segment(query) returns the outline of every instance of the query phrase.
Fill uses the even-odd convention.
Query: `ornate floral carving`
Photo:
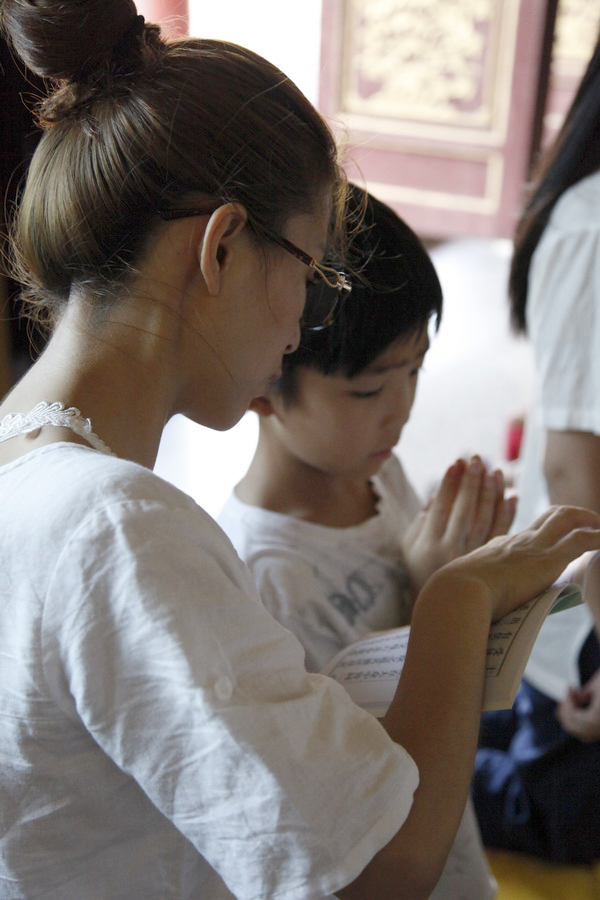
[[[494,75],[489,57],[494,54],[496,42],[495,21],[498,17],[498,7],[493,0],[347,0],[344,108],[365,114],[443,121],[455,121],[457,113],[471,114],[482,111],[491,87],[485,81]]]

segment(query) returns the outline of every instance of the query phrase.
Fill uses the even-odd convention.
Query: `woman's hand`
[[[473,457],[469,464],[460,459],[448,469],[435,496],[428,505],[415,519],[407,531],[403,544],[406,563],[414,587],[417,592],[433,572],[452,560],[477,548],[495,536],[505,534],[514,519],[517,498],[506,499],[504,495],[504,478],[500,471],[488,472],[479,457]]]
[[[576,507],[551,507],[528,528],[514,535],[494,538],[483,546],[447,564],[431,579],[437,582],[443,579],[464,579],[486,585],[491,599],[493,620],[500,618],[553,583],[570,562],[583,554],[600,548],[600,516],[593,511]]]

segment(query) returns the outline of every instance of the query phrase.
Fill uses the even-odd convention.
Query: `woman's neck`
[[[170,416],[169,373],[167,364],[159,365],[160,353],[150,351],[151,335],[138,328],[132,332],[121,322],[108,321],[104,323],[91,325],[81,310],[70,310],[62,319],[43,353],[0,405],[0,418],[9,413],[27,413],[42,400],[49,402],[59,401],[66,407],[77,407],[83,417],[91,420],[92,429],[118,456],[129,459],[151,468],[154,464],[163,427]],[[39,446],[59,440],[81,443],[86,441],[67,429],[49,426],[30,436],[12,439],[1,446],[0,458],[5,462]]]

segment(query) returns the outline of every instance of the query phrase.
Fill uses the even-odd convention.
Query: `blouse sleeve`
[[[56,564],[44,610],[44,650],[49,657],[62,659],[60,702],[73,721],[81,722],[99,748],[199,850],[238,898],[311,898],[333,893],[355,878],[377,851],[391,839],[407,817],[418,781],[416,766],[404,749],[392,743],[378,722],[352,704],[343,690],[325,677],[305,673],[301,645],[264,610],[248,574],[221,530],[197,509],[131,499],[93,513],[68,542]]]

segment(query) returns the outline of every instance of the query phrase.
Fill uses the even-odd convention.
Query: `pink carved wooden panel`
[[[557,4],[551,0],[324,0],[320,107],[347,144],[349,177],[365,182],[375,194],[398,210],[422,236],[437,239],[469,235],[512,236],[533,149],[534,124],[540,104],[546,30],[552,26]]]

